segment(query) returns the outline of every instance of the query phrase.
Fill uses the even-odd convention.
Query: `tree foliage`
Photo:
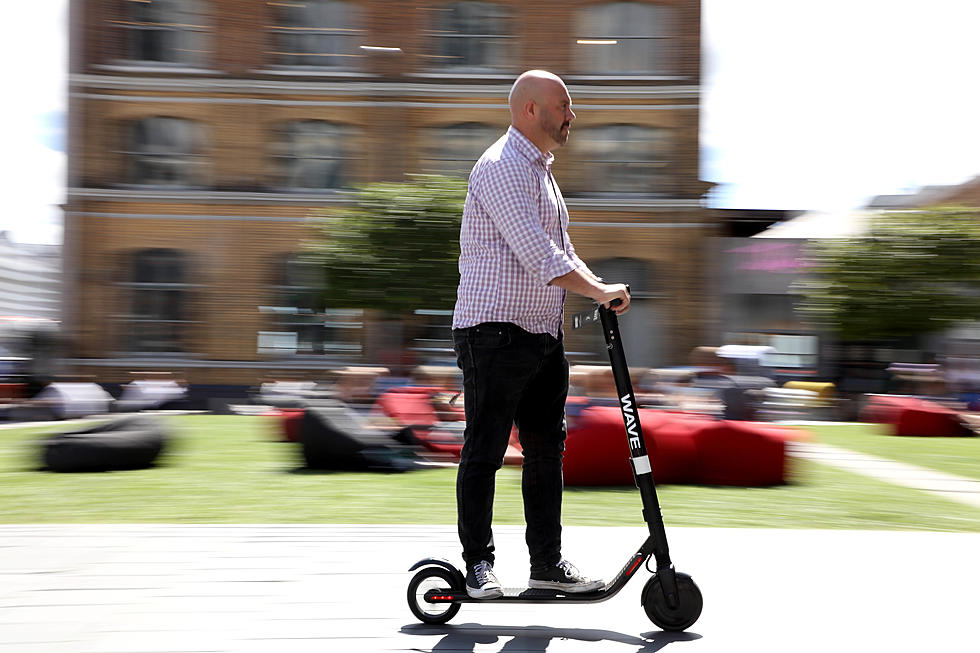
[[[465,180],[431,175],[420,175],[406,183],[374,183],[357,188],[352,194],[353,205],[336,211],[325,212],[315,217],[319,236],[308,246],[308,256],[323,267],[325,283],[324,300],[327,307],[379,309],[393,315],[406,315],[417,309],[451,309],[455,301],[458,282],[459,230],[467,186]]]
[[[868,233],[862,237],[825,240],[813,243],[808,252],[811,274],[797,284],[796,291],[804,296],[798,308],[807,322],[834,332],[843,340],[865,340],[922,335],[944,329],[960,321],[980,319],[980,209],[938,208],[914,212],[889,212],[873,218]]]

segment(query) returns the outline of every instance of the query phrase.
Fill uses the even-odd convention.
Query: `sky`
[[[862,207],[874,195],[910,192],[923,185],[959,184],[980,174],[980,86],[978,82],[980,3],[966,0],[703,0],[701,179],[717,183],[708,203],[721,208],[839,211]],[[36,0],[10,4],[0,25],[0,56],[6,88],[16,90],[16,100],[0,106],[0,197],[4,198],[0,226],[17,242],[60,243],[62,214],[57,205],[65,201],[65,136],[67,45],[67,0]]]

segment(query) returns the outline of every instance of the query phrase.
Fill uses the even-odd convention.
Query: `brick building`
[[[510,122],[505,98],[515,76],[528,68],[547,68],[567,80],[578,116],[569,144],[558,152],[554,168],[571,213],[571,234],[581,257],[607,278],[631,282],[636,298],[633,316],[624,326],[632,363],[682,364],[711,321],[705,238],[720,233],[702,198],[710,185],[699,181],[700,9],[699,0],[488,2],[153,0],[79,0],[72,2],[69,144],[69,198],[66,210],[66,324],[72,331],[75,371],[108,382],[122,381],[131,369],[171,368],[198,385],[249,385],[263,376],[321,370],[333,364],[370,363],[371,320],[356,311],[321,312],[311,301],[312,290],[295,258],[310,230],[306,220],[312,211],[342,207],[345,187],[358,182],[404,179],[407,173],[431,171],[464,174],[478,155]],[[575,333],[568,344],[584,360],[595,354],[596,342]],[[568,314],[584,304],[571,302]]]

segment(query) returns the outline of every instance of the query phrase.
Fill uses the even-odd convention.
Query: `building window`
[[[111,21],[126,32],[127,58],[133,61],[167,65],[200,66],[206,63],[210,54],[209,45],[211,39],[207,3],[195,0],[128,0],[126,20]]]
[[[190,120],[166,117],[151,117],[132,123],[129,132],[129,149],[123,152],[128,159],[129,181],[134,184],[155,186],[188,187],[203,185],[205,159],[201,153],[204,139],[202,126]]]
[[[663,301],[662,287],[669,285],[654,263],[641,259],[620,257],[589,262],[590,268],[608,283],[626,283],[630,285],[631,301],[629,318],[621,323],[622,342],[631,364],[638,366],[663,366],[670,359],[669,326],[667,303]],[[605,364],[609,361],[604,339],[599,330],[582,329],[574,337],[583,339],[571,345],[581,353],[585,353],[581,360]],[[576,297],[571,309],[578,310],[577,306],[588,307],[587,303]]]
[[[504,131],[500,128],[480,123],[463,123],[453,125],[427,128],[424,132],[424,157],[421,165],[422,171],[457,176],[468,176],[473,166],[486,149],[500,137]]]
[[[619,124],[579,129],[574,142],[580,154],[583,167],[587,172],[582,190],[591,194],[609,193],[643,195],[654,194],[669,194],[672,190],[672,177],[669,164],[670,137],[668,129]]]
[[[509,17],[505,9],[495,4],[486,2],[457,2],[429,7],[432,16],[431,29],[425,34],[430,38],[431,50],[422,57],[434,68],[451,68],[455,70],[486,71],[508,69],[515,42],[510,34]]]
[[[360,47],[363,43],[362,21],[359,8],[351,3],[331,0],[302,0],[302,2],[274,2],[267,3],[273,11],[273,24],[270,28],[270,43],[272,48],[269,54],[275,64],[288,67],[313,67],[339,69],[353,69],[358,67],[362,54]]]
[[[300,255],[290,254],[277,260],[273,272],[276,282],[271,288],[271,305],[259,307],[260,312],[270,315],[270,330],[258,332],[258,350],[260,354],[281,355],[310,354],[358,355],[361,350],[361,331],[363,324],[363,311],[355,309],[325,309],[323,296],[324,284],[323,270],[318,264],[303,259]]]
[[[183,350],[186,335],[188,294],[191,286],[188,282],[188,268],[185,255],[181,252],[169,249],[150,249],[137,252],[132,256],[129,282],[131,311],[128,315],[126,333],[129,350],[135,352],[175,352]]]
[[[349,166],[352,158],[349,154],[350,141],[354,131],[348,126],[316,120],[303,120],[283,124],[277,129],[278,133],[275,141],[273,155],[276,170],[275,175],[279,187],[304,190],[319,190],[340,188],[350,181]]]
[[[611,75],[664,74],[670,73],[669,40],[671,32],[669,7],[639,2],[618,2],[593,5],[579,10],[576,19],[577,43],[575,47],[576,68],[582,74]]]

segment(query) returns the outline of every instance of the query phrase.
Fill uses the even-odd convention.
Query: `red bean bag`
[[[893,434],[899,436],[926,436],[953,437],[974,436],[973,431],[963,424],[957,412],[934,402],[918,400],[916,405],[910,405],[899,413],[898,420],[893,426]]]
[[[868,401],[861,411],[860,416],[860,421],[887,424],[893,424],[897,422],[900,411],[906,408],[910,403],[910,397],[880,395],[870,396]]]
[[[283,439],[288,442],[300,442],[300,438],[301,426],[306,409],[301,408],[297,409],[293,408],[284,408],[279,411],[282,415],[281,420]]]
[[[411,386],[393,389],[383,394],[376,400],[375,405],[386,415],[395,419],[401,424],[409,426],[430,426],[439,421],[432,400],[433,393],[438,392],[440,388]]]
[[[569,426],[563,465],[565,484],[570,485],[632,485],[634,480],[630,463],[630,452],[621,412],[617,406],[592,406],[582,410],[580,414]],[[639,415],[655,479],[659,482],[694,482],[696,474],[696,452],[692,433],[710,419],[673,414],[666,411],[641,409]]]
[[[720,420],[696,431],[694,439],[698,455],[699,483],[715,485],[751,486],[775,485],[785,483],[788,475],[786,450],[788,440],[806,438],[805,432],[754,422]]]
[[[436,453],[446,454],[458,460],[463,444],[460,431],[456,430],[452,432],[438,428],[440,420],[432,401],[433,394],[445,391],[437,387],[422,387],[410,386],[392,389],[380,396],[375,404],[384,414],[395,419],[401,424],[412,427],[415,435],[425,448]],[[523,460],[515,430],[512,434],[504,459],[505,464],[520,465]],[[463,412],[460,406],[458,418],[463,420]]]
[[[916,397],[877,395],[870,398],[862,414],[862,420],[889,424],[893,435],[904,436],[927,436],[950,437],[973,436],[974,432],[964,424],[956,411],[935,402],[920,399]]]

